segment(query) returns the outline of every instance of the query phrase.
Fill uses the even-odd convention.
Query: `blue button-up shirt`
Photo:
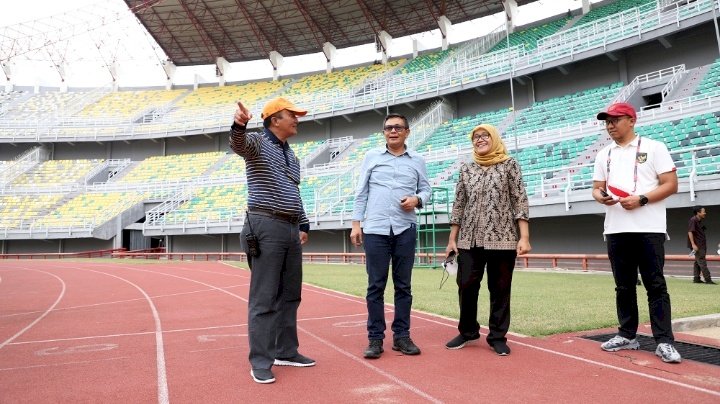
[[[416,222],[416,216],[414,211],[405,211],[400,207],[402,197],[419,196],[421,206],[429,201],[431,189],[427,176],[425,160],[417,153],[408,149],[401,156],[395,156],[383,148],[370,150],[366,155],[361,170],[355,197],[355,202],[352,220],[363,222],[363,232],[367,234],[389,235],[392,229],[393,234],[400,234]]]

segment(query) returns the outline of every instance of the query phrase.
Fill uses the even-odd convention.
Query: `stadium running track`
[[[361,358],[366,343],[364,299],[305,284],[299,318],[300,351],[317,360],[315,368],[273,367],[277,382],[266,385],[254,384],[249,373],[247,338],[247,297],[250,272],[217,262],[115,263],[55,261],[3,261],[0,270],[0,403],[46,402],[209,403],[270,402],[386,403],[457,402],[667,402],[720,403],[720,367],[689,361],[678,364],[664,364],[649,351],[602,352],[596,342],[579,337],[590,332],[539,338],[509,335],[512,356],[500,357],[490,350],[483,339],[457,351],[446,350],[443,344],[457,333],[455,320],[413,311],[412,336],[423,352],[418,356],[404,356],[391,350],[387,338],[383,357],[375,361]],[[702,338],[679,334],[678,339],[690,342],[706,342]],[[392,306],[387,307],[387,320],[392,320]]]

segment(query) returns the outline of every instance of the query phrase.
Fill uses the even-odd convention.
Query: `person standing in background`
[[[706,216],[706,211],[704,207],[700,206],[693,207],[693,216],[689,219],[688,230],[688,241],[687,245],[694,257],[693,274],[693,283],[703,283],[717,285],[712,281],[710,272],[708,268],[706,259],[707,251],[707,241],[705,232],[706,228],[703,222]],[[700,279],[701,272],[705,282]]]

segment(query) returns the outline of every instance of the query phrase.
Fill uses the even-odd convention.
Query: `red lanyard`
[[[641,141],[641,137],[638,135],[638,142],[636,148],[636,152],[634,166],[634,175],[633,173],[634,183],[632,193],[636,192],[638,177],[638,163],[640,152]],[[607,164],[607,175],[606,184],[609,184],[610,171],[611,155],[615,147],[613,147],[608,151]]]

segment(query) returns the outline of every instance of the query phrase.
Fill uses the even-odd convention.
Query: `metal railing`
[[[568,29],[538,40],[538,48],[528,51],[520,46],[480,55],[468,51],[467,58],[459,57],[446,65],[442,65],[442,71],[437,68],[405,75],[383,75],[365,82],[360,90],[330,91],[310,94],[303,104],[313,113],[308,119],[320,114],[372,108],[412,97],[427,96],[531,67],[537,67],[562,58],[573,57],[579,53],[598,48],[606,48],[609,44],[632,38],[642,38],[645,33],[667,26],[678,26],[681,21],[711,12],[713,7],[718,8],[718,0],[683,1],[668,3],[667,7],[659,8],[653,4],[634,9],[591,23]],[[134,124],[129,120],[91,120],[69,117],[51,122],[42,122],[22,120],[15,121],[7,117],[0,118],[0,140],[11,141],[36,141],[109,140],[128,137],[147,138],[216,131],[227,127],[228,116],[232,116],[232,106],[228,106],[228,111],[218,111],[214,114],[189,115],[185,119],[165,124],[156,123]],[[259,126],[261,121],[257,117],[250,126]],[[263,100],[252,108],[259,110]]]

